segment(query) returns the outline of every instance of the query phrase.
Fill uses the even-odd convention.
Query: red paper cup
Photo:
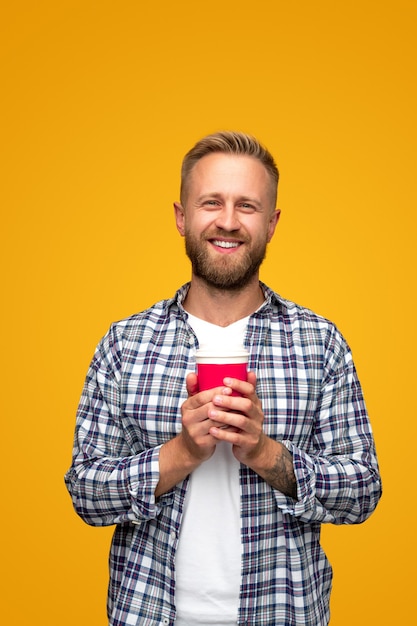
[[[224,385],[223,380],[226,377],[236,378],[245,381],[247,380],[247,367],[249,354],[246,350],[238,349],[225,353],[215,352],[207,350],[197,350],[196,355],[198,382],[199,391],[210,389]],[[236,396],[241,395],[234,391],[232,394]]]

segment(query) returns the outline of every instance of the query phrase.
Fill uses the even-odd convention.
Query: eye
[[[212,199],[208,199],[203,202],[203,206],[209,208],[216,208],[218,207],[220,203],[216,200]]]
[[[250,203],[245,202],[241,202],[238,206],[240,210],[247,213],[254,212],[256,209],[256,207]]]

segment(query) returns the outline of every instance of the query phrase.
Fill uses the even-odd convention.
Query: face
[[[210,286],[223,290],[240,290],[252,281],[258,280],[258,270],[265,256],[267,243],[271,240],[280,214],[271,204],[271,185],[270,176],[265,167],[256,159],[248,156],[212,153],[199,160],[191,172],[187,187],[185,205],[175,204],[177,227],[181,235],[185,237],[186,251],[192,263],[193,279],[201,280]]]

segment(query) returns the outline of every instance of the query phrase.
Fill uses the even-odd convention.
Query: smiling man
[[[204,293],[207,286],[232,292],[234,298],[239,291],[251,285],[259,292],[258,270],[265,256],[266,246],[272,238],[279,215],[275,208],[274,180],[259,160],[250,156],[219,153],[212,153],[199,160],[192,169],[182,191],[182,204],[175,204],[178,231],[185,236],[187,253],[192,263],[193,281],[189,297],[198,283]]]
[[[77,512],[89,525],[116,525],[111,551],[108,608],[110,626],[172,624],[179,626],[233,625],[318,626],[328,625],[332,570],[320,546],[320,524],[357,524],[368,518],[379,501],[381,487],[371,428],[348,344],[331,322],[279,296],[259,280],[259,269],[280,217],[276,207],[278,172],[272,156],[256,139],[242,133],[222,132],[203,138],[185,157],[182,168],[181,201],[174,204],[176,223],[192,265],[192,279],[169,300],[160,301],[148,310],[114,324],[98,346],[89,370],[78,410],[73,462],[65,478]],[[195,365],[197,348],[202,344],[219,346],[243,344],[250,354],[247,382],[225,377],[220,388],[199,391]]]

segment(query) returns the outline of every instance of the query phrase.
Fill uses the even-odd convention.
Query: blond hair
[[[184,204],[187,193],[187,183],[192,170],[198,161],[205,156],[212,153],[222,153],[236,155],[250,156],[258,160],[263,164],[270,176],[271,182],[271,192],[274,209],[276,205],[277,192],[279,177],[279,171],[271,154],[257,139],[250,135],[241,132],[229,131],[221,131],[207,136],[198,141],[195,145],[184,157],[181,170],[181,188],[180,193],[181,203]]]

